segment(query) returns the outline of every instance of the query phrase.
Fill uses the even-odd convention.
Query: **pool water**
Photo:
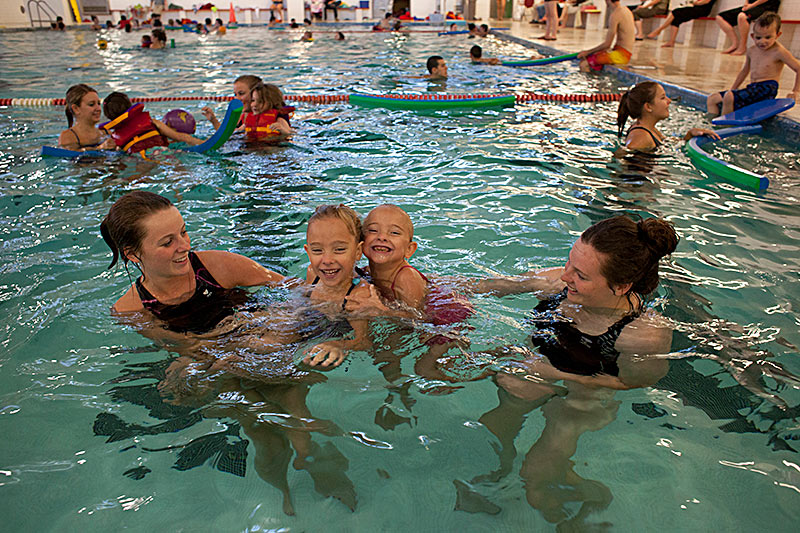
[[[793,531],[800,518],[798,315],[795,308],[800,295],[800,185],[796,148],[764,136],[730,140],[713,153],[771,176],[771,187],[761,194],[705,176],[694,169],[678,143],[653,160],[614,160],[616,104],[534,103],[507,109],[424,113],[353,108],[348,105],[300,106],[292,123],[298,134],[283,146],[254,149],[234,138],[217,155],[179,154],[175,165],[148,166],[130,157],[78,162],[41,158],[38,147],[54,143],[65,122],[61,108],[0,108],[0,293],[2,340],[0,383],[0,508],[7,531],[32,530],[346,530],[549,530],[561,525],[637,532],[660,523],[672,530]],[[650,303],[676,325],[669,374],[653,387],[605,394],[588,401],[558,398],[522,417],[509,450],[478,419],[498,406],[498,387],[488,379],[453,385],[417,374],[414,361],[426,351],[414,335],[379,322],[374,329],[399,367],[389,382],[371,354],[360,352],[309,389],[305,402],[315,429],[302,438],[279,401],[253,402],[252,389],[235,390],[198,404],[175,403],[157,387],[175,356],[109,315],[109,308],[131,283],[124,269],[105,270],[111,258],[97,228],[113,201],[131,190],[149,190],[173,198],[186,221],[194,248],[236,251],[288,276],[305,273],[305,222],[318,204],[343,202],[362,213],[383,202],[398,203],[411,214],[419,247],[412,264],[432,277],[507,275],[561,264],[578,234],[592,223],[620,212],[669,218],[681,236],[680,246],[663,267],[662,283]],[[95,33],[0,33],[4,62],[1,97],[60,97],[74,82],[144,96],[223,95],[238,74],[257,73],[289,94],[423,92],[473,93],[526,90],[567,94],[620,91],[612,78],[582,75],[571,62],[526,70],[470,65],[467,53],[474,41],[459,36],[351,34],[343,44],[318,31],[312,43],[298,43],[299,34],[242,28],[221,38],[171,32],[177,48],[160,51],[137,50],[140,35],[111,31],[108,51],[95,48]],[[507,298],[475,297],[476,313],[459,332],[474,350],[524,344],[530,333],[526,318],[537,300],[525,295]],[[543,513],[529,505],[525,491],[559,456],[536,445],[545,433],[580,431],[573,467],[572,486],[550,486],[555,511]],[[451,76],[445,84],[398,77],[424,73],[424,59],[435,52],[447,59]],[[662,130],[677,134],[706,122],[699,112],[675,104]],[[486,56],[526,58],[530,50],[490,38],[481,42]],[[199,112],[202,102],[146,104],[154,117],[180,106],[196,114],[202,137],[212,131]],[[311,449],[313,460],[297,462],[294,447],[300,439]],[[285,514],[281,486],[289,492],[295,515]],[[267,304],[283,297],[261,289],[255,295]],[[502,460],[508,471],[492,477]]]

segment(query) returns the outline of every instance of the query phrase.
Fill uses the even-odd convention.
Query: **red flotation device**
[[[257,114],[249,113],[245,119],[245,131],[248,138],[253,139],[263,139],[280,135],[280,132],[272,126],[276,122],[278,118],[283,118],[288,123],[295,109],[293,106],[285,106],[279,110],[274,109]]]
[[[124,113],[115,119],[100,126],[100,127],[108,132],[118,147],[128,153],[137,153],[158,146],[169,146],[168,142],[160,133],[151,119],[149,113],[145,111],[142,103],[136,103]]]

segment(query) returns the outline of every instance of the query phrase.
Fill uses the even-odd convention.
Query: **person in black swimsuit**
[[[618,136],[622,137],[625,125],[629,116],[637,120],[625,135],[625,147],[630,150],[647,151],[657,149],[664,143],[665,137],[656,127],[658,122],[669,117],[669,106],[671,102],[662,86],[655,82],[648,81],[640,83],[624,93],[620,101],[617,120]],[[692,128],[684,135],[684,141],[696,136],[707,135],[719,140],[719,135],[710,129],[698,128]]]
[[[669,221],[653,218],[636,222],[626,216],[617,216],[599,222],[584,231],[572,248],[565,266],[526,274],[516,278],[500,278],[483,280],[475,284],[475,292],[501,295],[536,292],[541,301],[532,315],[534,353],[521,347],[499,350],[500,354],[512,352],[516,360],[504,361],[494,352],[499,405],[481,416],[480,422],[499,439],[499,470],[474,478],[471,483],[497,482],[511,471],[516,453],[514,441],[530,411],[541,406],[545,421],[544,431],[525,457],[520,473],[524,481],[527,500],[550,522],[578,528],[589,513],[607,506],[612,497],[610,490],[601,483],[583,478],[574,471],[572,459],[581,433],[600,429],[614,420],[619,402],[612,399],[616,390],[650,386],[667,373],[667,362],[663,355],[670,352],[672,331],[658,314],[644,306],[644,297],[655,289],[659,282],[659,260],[676,249],[678,237]],[[576,501],[583,503],[577,513],[568,511],[565,504]]]
[[[63,131],[60,135],[58,141],[59,146],[65,149],[84,151],[88,149],[116,149],[113,140],[103,135],[96,126],[101,119],[102,108],[100,98],[94,89],[84,84],[79,84],[70,87],[66,94],[65,114],[68,122],[68,129]]]
[[[234,288],[261,285],[276,285],[284,281],[284,277],[241,255],[220,251],[192,252],[184,221],[179,212],[167,198],[147,191],[135,191],[124,195],[116,201],[101,224],[101,234],[112,252],[112,268],[120,258],[127,269],[129,260],[140,270],[141,275],[114,305],[113,311],[120,314],[143,313],[161,321],[165,329],[182,334],[187,332],[202,333],[212,328],[242,301],[242,295]]]

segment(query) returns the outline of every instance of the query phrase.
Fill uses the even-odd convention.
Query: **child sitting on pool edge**
[[[607,32],[605,41],[596,47],[579,52],[577,57],[581,60],[580,65],[580,71],[587,72],[591,70],[601,71],[604,65],[608,64],[615,65],[624,65],[629,63],[632,56],[632,52],[635,42],[635,35],[636,31],[633,14],[628,7],[621,5],[619,0],[606,0],[606,4],[612,9],[609,19]]]
[[[734,81],[730,90],[712,94],[707,98],[707,111],[713,115],[730,113],[737,109],[768,99],[773,99],[778,95],[779,79],[784,65],[788,65],[796,74],[795,84],[791,92],[787,93],[787,98],[797,99],[800,89],[800,62],[784,46],[776,41],[781,34],[781,19],[775,12],[765,12],[752,25],[752,35],[755,45],[748,48],[744,65]],[[749,73],[751,82],[743,89],[738,89]]]
[[[140,104],[133,105],[126,94],[119,92],[113,92],[103,100],[103,112],[110,121],[100,126],[105,131],[109,132],[117,147],[128,153],[139,153],[143,158],[153,155],[168,147],[170,142],[183,142],[190,145],[200,145],[203,141],[191,135],[177,131],[156,119],[152,119]]]
[[[247,115],[244,123],[246,135],[249,140],[279,140],[294,133],[289,123],[289,121],[295,108],[291,106],[286,106],[280,89],[275,85],[262,83],[253,87],[251,94],[251,113]]]

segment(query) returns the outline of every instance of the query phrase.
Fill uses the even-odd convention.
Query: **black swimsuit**
[[[642,126],[632,126],[628,131],[626,134],[626,138],[630,133],[631,131],[639,129],[646,131],[651,137],[655,144],[655,148],[661,147],[662,143],[662,142],[658,140],[654,133],[648,129]]]
[[[84,145],[79,137],[75,131],[71,128],[67,131],[70,131],[75,136],[78,143],[79,148],[96,148],[103,144],[103,140],[99,143],[95,144],[88,144]]]
[[[617,360],[620,354],[614,346],[624,327],[637,318],[642,313],[640,309],[624,316],[610,327],[605,333],[598,335],[589,335],[578,330],[571,321],[560,314],[558,308],[567,295],[567,288],[560,293],[549,299],[541,301],[534,310],[532,321],[536,329],[531,338],[534,345],[550,362],[553,366],[562,371],[574,374],[587,376],[601,373],[618,377],[619,371]]]
[[[174,305],[163,304],[156,299],[143,285],[140,278],[136,280],[135,286],[144,308],[166,323],[166,328],[178,332],[202,333],[208,331],[218,324],[224,318],[233,314],[234,310],[250,300],[248,292],[240,288],[228,289],[222,288],[208,271],[194,252],[189,252],[189,259],[195,276],[196,286],[194,293],[187,301]]]
[[[311,307],[303,310],[301,314],[302,320],[302,324],[299,328],[299,333],[303,339],[316,338],[326,338],[343,336],[352,331],[352,327],[347,319],[343,316],[339,315],[333,319],[318,309]],[[359,284],[351,280],[351,285],[346,294],[341,306],[341,310],[345,311],[346,303],[346,299]],[[315,285],[319,282],[320,278],[317,276],[310,285]],[[308,291],[305,296],[310,297],[311,291]]]

